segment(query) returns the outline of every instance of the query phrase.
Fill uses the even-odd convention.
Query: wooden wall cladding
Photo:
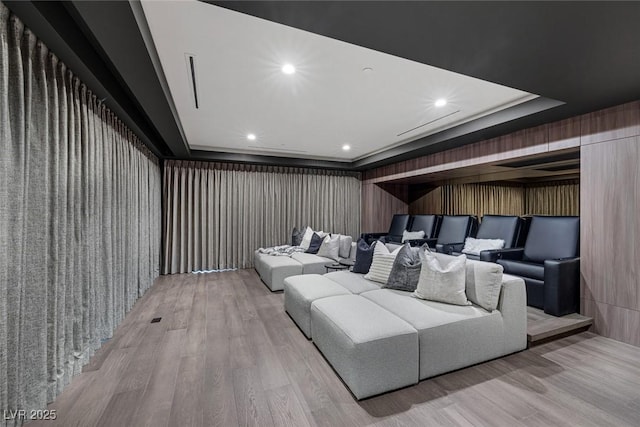
[[[638,168],[640,161],[640,135],[585,145],[581,146],[581,291],[583,310],[598,319],[593,325],[597,333],[637,345],[640,327],[640,255],[638,244],[640,233],[640,175]],[[613,129],[608,135],[615,137],[621,134]]]
[[[400,162],[364,172],[363,177],[364,182],[378,183],[398,179],[455,169],[474,165],[490,163],[549,152],[549,128],[547,124],[520,131],[510,134],[445,151]]]
[[[407,188],[394,188],[400,193],[393,194],[375,184],[367,183],[362,183],[361,232],[383,232],[388,230],[393,215],[399,213],[408,214],[407,193]]]

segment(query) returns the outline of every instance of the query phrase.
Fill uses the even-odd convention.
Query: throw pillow
[[[311,228],[307,226],[303,235],[300,245],[302,247],[306,250],[308,249],[312,238],[314,233],[312,229]]]
[[[449,263],[439,261],[435,254],[429,251],[420,251],[420,256],[422,263],[421,271],[417,287],[413,295],[419,298],[458,305],[470,305],[465,293],[466,263],[466,255],[462,255],[455,257]]]
[[[496,309],[498,304],[499,296],[502,285],[503,273],[503,266],[501,265],[487,262],[467,260],[466,267],[466,294],[468,299],[472,302],[490,312]]]
[[[504,248],[505,242],[501,239],[478,239],[469,237],[465,239],[464,249],[462,249],[462,253],[475,255],[479,256],[481,251],[487,250],[491,250],[500,249]]]
[[[300,246],[306,230],[302,229],[300,229],[300,230],[296,227],[295,226],[292,232],[292,238],[291,245],[294,246]]]
[[[411,240],[424,239],[425,235],[425,232],[421,230],[419,231],[414,232],[406,231],[407,230],[403,231],[402,241],[403,243],[408,240]]]
[[[339,248],[340,250],[339,241],[339,235],[327,235],[324,239],[318,251],[317,255],[335,260],[336,262],[339,261]]]
[[[369,272],[373,257],[373,253],[376,242],[374,241],[370,246],[365,239],[361,238],[357,241],[355,262],[351,272],[357,273],[366,274]]]
[[[342,258],[349,258],[351,249],[352,242],[353,240],[351,236],[350,236],[338,234],[336,235],[339,236],[339,256]]]
[[[376,244],[373,253],[373,259],[368,273],[363,277],[366,279],[378,282],[384,284],[386,284],[389,278],[394,261],[397,255],[402,248],[402,245],[392,252],[383,244]]]
[[[412,292],[416,290],[421,270],[421,261],[418,252],[413,250],[407,242],[399,251],[395,259],[387,283],[382,287]]]
[[[323,241],[323,240],[317,233],[313,233],[310,243],[307,250],[305,251],[306,253],[317,254]]]

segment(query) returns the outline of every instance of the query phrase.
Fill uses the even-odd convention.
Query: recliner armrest
[[[427,243],[429,247],[434,248],[436,244],[437,240],[436,238],[431,238],[433,239],[417,239],[405,240],[405,243],[409,243],[411,247],[416,246],[421,246]]]
[[[556,316],[562,316],[568,314],[577,312],[579,307],[580,279],[580,257],[568,258],[549,260],[545,260],[544,265],[544,312]]]
[[[486,250],[480,251],[479,257],[481,261],[490,262],[496,263],[499,258],[500,260],[500,253],[504,250],[502,249],[494,249],[490,250]],[[505,258],[503,259],[507,259],[509,258]]]
[[[514,260],[522,260],[524,252],[524,248],[510,248],[506,249],[503,249],[492,251],[496,253],[491,256],[497,256],[496,261],[497,259]],[[484,252],[486,251],[483,251],[480,253]]]
[[[464,243],[447,243],[445,244],[436,244],[436,252],[448,254],[450,254],[453,252],[461,252],[464,247]]]

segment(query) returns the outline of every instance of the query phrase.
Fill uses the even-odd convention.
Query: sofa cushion
[[[286,311],[300,328],[307,338],[311,338],[311,323],[310,310],[312,302],[318,299],[338,295],[349,295],[350,292],[333,281],[328,279],[323,276],[314,274],[292,276],[284,279],[284,306]]]
[[[498,311],[490,313],[478,306],[460,306],[413,298],[410,293],[395,290],[384,289],[362,293],[361,297],[368,299],[407,322],[418,331],[420,354],[420,380],[504,355],[504,325],[502,313]],[[526,335],[523,330],[522,336],[526,342]],[[525,316],[524,305],[521,310]]]
[[[470,303],[467,299],[465,291],[466,269],[465,270],[466,256],[462,255],[458,257],[449,257],[450,259],[438,257],[433,253],[427,250],[420,250],[419,253],[422,263],[421,271],[418,284],[414,294],[418,298],[460,305],[469,305]]]
[[[317,253],[317,255],[337,261],[339,260],[339,249],[340,251],[339,242],[339,235],[327,235],[323,240],[321,245]]]
[[[402,247],[400,244],[395,251],[390,252],[386,245],[380,244],[375,244],[372,263],[368,273],[365,275],[365,279],[375,281],[383,284],[387,283],[395,258]]]
[[[467,260],[466,265],[466,277],[465,290],[468,300],[480,306],[488,311],[492,311],[497,308],[503,277],[503,266],[493,263]]]
[[[310,243],[308,247],[305,252],[308,253],[313,254],[317,254],[322,244],[324,239],[317,234],[318,233],[313,233]]]
[[[326,264],[333,261],[327,258],[321,257],[317,255],[313,254],[303,253],[295,253],[290,257],[300,264],[302,268],[302,274],[322,274],[326,273],[325,263]]]
[[[380,289],[379,285],[371,281],[364,278],[364,275],[347,271],[337,271],[325,274],[324,277],[329,278],[349,291],[354,294],[359,294],[363,292]]]
[[[543,281],[544,279],[544,265],[542,264],[522,261],[499,259],[498,263],[504,267],[504,272],[512,275],[530,278]]]
[[[421,260],[418,251],[413,251],[410,245],[407,242],[400,250],[394,261],[392,269],[387,282],[383,287],[387,288],[413,292],[416,289],[421,271]]]
[[[284,279],[289,276],[303,274],[303,265],[292,257],[282,256],[272,256],[264,254],[260,254],[256,252],[255,261],[256,270],[264,283],[268,286],[270,290],[275,291],[282,290],[284,285]],[[301,253],[297,253],[293,255],[306,255]]]
[[[311,304],[311,326],[314,343],[322,353],[352,392],[356,398],[360,399],[417,383],[419,374],[418,333],[412,326],[371,301],[355,295],[344,295],[318,299]]]

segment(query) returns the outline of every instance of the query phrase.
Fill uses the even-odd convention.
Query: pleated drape
[[[446,185],[442,187],[442,200],[443,214],[449,215],[468,214],[479,216],[479,218],[485,214],[514,215],[522,215],[524,211],[525,199],[525,193],[523,188],[518,186],[511,186],[487,184],[460,184],[458,185]]]
[[[525,189],[525,214],[551,215],[579,215],[579,195],[580,193],[578,180],[569,181],[559,182],[552,185],[528,186]]]
[[[252,267],[253,253],[257,248],[289,243],[292,228],[310,225],[312,229],[357,236],[360,229],[361,184],[357,174],[332,171],[250,166],[201,162],[167,161],[164,167],[163,192],[165,210],[163,222],[164,242],[163,274],[169,274],[205,270]]]
[[[579,180],[574,180],[524,186],[512,186],[492,184],[470,184],[444,185],[441,192],[442,212],[435,212],[449,215],[464,214],[471,214],[480,217],[485,214],[512,215],[579,215]]]
[[[0,2],[0,241],[0,409],[7,410],[42,408],[55,397],[88,360],[104,339],[108,339],[135,301],[148,289],[159,272],[161,216],[161,176],[158,161],[118,119]],[[2,420],[8,425],[20,425],[22,420]]]

